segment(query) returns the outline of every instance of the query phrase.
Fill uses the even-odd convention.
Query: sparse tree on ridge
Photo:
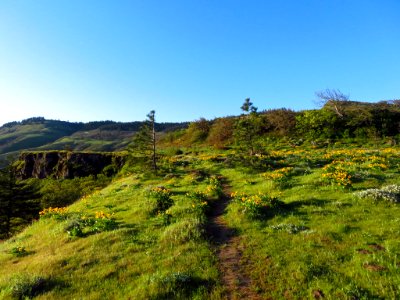
[[[261,121],[257,109],[250,100],[250,98],[246,98],[241,108],[243,113],[238,119],[235,125],[235,129],[234,133],[237,144],[251,156],[255,154],[256,142],[255,140],[259,133],[261,125]]]
[[[147,114],[147,119],[141,127],[139,131],[135,135],[133,140],[133,144],[131,147],[131,151],[138,152],[142,156],[144,155],[145,159],[150,157],[152,164],[153,172],[157,172],[156,143],[155,120],[155,111],[153,110]]]
[[[317,103],[324,107],[326,107],[333,110],[340,118],[344,118],[343,103],[350,101],[349,100],[349,95],[346,95],[342,93],[339,89],[324,89],[326,90],[319,91],[315,93],[319,100],[318,99]]]

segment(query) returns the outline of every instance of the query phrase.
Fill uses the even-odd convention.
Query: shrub
[[[44,278],[40,276],[36,276],[30,277],[26,275],[24,276],[20,276],[15,278],[12,283],[11,288],[11,292],[13,297],[17,299],[24,299],[33,297],[39,294],[45,290],[46,282]]]
[[[39,216],[42,218],[53,218],[59,220],[65,220],[68,216],[68,209],[65,207],[54,207],[56,208],[49,207],[39,212]]]
[[[200,119],[189,124],[189,126],[187,130],[186,131],[186,136],[187,140],[191,143],[195,143],[202,142],[206,139],[210,130],[210,121],[209,121],[204,118],[200,118]]]
[[[266,195],[260,194],[249,196],[245,194],[240,194],[236,192],[230,194],[234,201],[240,205],[242,209],[242,212],[249,216],[249,217],[256,218],[264,216],[268,212],[274,209],[281,207],[283,203],[275,197],[270,196]]]
[[[41,207],[45,208],[50,207],[58,207],[70,205],[84,195],[91,194],[96,189],[104,187],[109,183],[111,179],[103,175],[100,174],[96,177],[92,176],[70,179],[53,179],[49,178],[32,180],[37,184],[40,189],[41,199],[40,197]]]
[[[351,172],[346,169],[346,166],[351,165],[354,163],[348,162],[335,161],[330,164],[326,165],[323,169],[322,177],[329,183],[336,186],[348,188],[352,187],[352,179],[351,181],[352,176]]]
[[[206,194],[203,192],[198,191],[194,191],[194,192],[187,193],[186,196],[188,198],[192,201],[192,209],[200,214],[204,214],[208,209],[209,207],[207,199],[207,194]]]
[[[156,207],[155,210],[157,212],[163,212],[173,205],[173,201],[171,198],[171,191],[162,186],[158,187],[156,187],[151,189],[149,193],[150,197],[155,200]]]
[[[89,234],[93,234],[116,229],[118,226],[117,222],[112,218],[112,214],[107,214],[102,211],[98,211],[100,212],[96,212],[94,217],[90,217],[83,215],[79,216],[75,216],[75,218],[71,219],[64,229],[71,236],[78,237],[82,237]]]
[[[13,247],[10,251],[10,255],[11,254],[16,257],[22,257],[28,255],[28,251],[24,248],[26,247],[19,246],[15,246],[17,247]]]
[[[98,232],[109,231],[113,230],[117,228],[117,224],[115,220],[112,218],[112,214],[107,214],[102,211],[94,213],[96,214],[94,219],[89,219],[86,223],[89,228],[90,232],[96,233]]]
[[[72,220],[65,226],[65,230],[68,234],[68,235],[76,237],[81,237],[84,235],[83,232],[82,227],[83,227],[80,221],[78,220]]]
[[[157,215],[158,218],[163,226],[167,226],[171,224],[173,217],[173,216],[168,210],[164,212],[159,212]]]
[[[380,188],[382,189],[369,189],[355,193],[354,195],[359,198],[363,199],[368,198],[366,199],[371,199],[375,201],[379,201],[381,200],[396,203],[400,202],[400,186],[398,185],[392,184],[394,185],[390,185]]]
[[[285,167],[273,171],[271,172],[263,173],[262,176],[267,179],[271,180],[282,185],[286,184],[292,175],[294,175],[294,168],[292,167]]]
[[[310,228],[301,225],[297,225],[289,223],[290,224],[286,224],[280,223],[282,224],[273,225],[268,228],[272,229],[274,231],[284,231],[290,234],[295,234],[302,231],[308,230]]]
[[[209,133],[207,140],[210,144],[217,148],[222,148],[226,146],[228,144],[232,142],[233,136],[234,124],[235,122],[233,118],[219,118],[214,120]]]
[[[221,177],[217,176],[211,176],[208,180],[208,185],[206,189],[206,193],[210,196],[215,196],[220,197],[223,193],[221,179]]]

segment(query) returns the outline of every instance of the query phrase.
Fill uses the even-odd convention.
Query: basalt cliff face
[[[108,176],[117,172],[122,166],[124,162],[124,155],[116,153],[90,153],[63,151],[47,151],[45,152],[26,152],[21,154],[18,160],[14,165],[16,177],[20,179],[37,178],[41,179],[46,178],[69,179],[77,177],[83,177],[91,175],[104,174]]]

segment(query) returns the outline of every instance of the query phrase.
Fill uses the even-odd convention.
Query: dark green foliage
[[[103,188],[112,180],[108,177],[101,175],[70,179],[41,179],[17,180],[11,167],[8,167],[0,170],[0,239],[5,239],[20,231],[34,219],[38,218],[39,211],[45,208],[52,207],[63,207],[71,204],[83,196],[91,193],[97,188]]]
[[[6,238],[19,231],[24,227],[29,224],[30,221],[38,215],[40,208],[38,197],[39,197],[36,187],[24,182],[18,182],[13,173],[10,167],[0,170],[0,239]]]
[[[36,117],[17,122],[13,122],[7,123],[0,127],[0,154],[40,147],[49,150],[72,150],[113,151],[125,148],[134,132],[138,131],[144,122],[134,122],[126,123],[110,121],[100,121],[85,123],[76,123],[54,120],[47,120],[42,117]],[[155,128],[156,132],[174,130],[187,127],[188,123],[155,123]]]
[[[214,120],[209,131],[209,134],[206,141],[215,147],[220,149],[231,143],[233,139],[233,134],[235,122],[236,121],[232,118],[227,117],[225,118],[219,118]]]
[[[156,187],[150,190],[149,195],[151,199],[155,201],[155,207],[153,211],[156,213],[164,212],[170,207],[173,205],[173,201],[171,198],[171,191],[162,186],[160,187]]]
[[[296,117],[298,113],[294,111],[289,109],[282,108],[280,109],[273,109],[262,112],[261,117],[265,119],[264,124],[266,124],[265,131],[270,135],[281,137],[290,136],[294,134],[296,129]]]
[[[253,106],[253,103],[247,98],[241,108],[245,114],[239,117],[236,121],[234,132],[235,139],[236,143],[241,150],[251,156],[255,154],[257,149],[258,143],[258,138],[261,132],[262,128],[262,120],[257,112],[257,108]]]
[[[132,143],[128,149],[131,155],[131,157],[134,161],[137,157],[145,163],[151,162],[152,167],[154,172],[157,172],[156,142],[155,119],[155,112],[153,109],[147,116],[148,119],[145,121],[140,129],[135,135]]]
[[[23,299],[33,297],[39,294],[44,288],[46,281],[44,278],[37,276],[31,278],[27,277],[22,278],[18,278],[12,287],[12,295],[17,299]]]
[[[334,113],[329,110],[323,109],[319,110],[309,110],[305,111],[296,117],[297,125],[297,132],[303,137],[310,140],[325,139],[333,138],[339,133],[335,129],[337,122],[338,117]]]
[[[118,226],[117,222],[109,216],[103,213],[99,213],[94,217],[90,217],[78,215],[74,216],[75,215],[69,216],[69,220],[67,224],[64,229],[68,234],[69,236],[74,237],[83,237],[102,232],[107,231],[115,230]]]
[[[52,278],[48,278],[41,276],[24,275],[20,275],[15,277],[11,280],[11,296],[15,299],[21,300],[24,299],[31,299],[39,295],[49,291],[57,287],[64,287],[65,285],[64,283],[58,280]]]
[[[240,116],[220,118],[210,121],[202,119],[190,124],[188,130],[170,133],[165,141],[175,145],[191,145],[195,143],[206,143],[218,148],[224,148],[234,141],[243,155],[252,155],[259,152],[270,139],[284,139],[289,145],[294,146],[306,140],[310,141],[314,144],[321,142],[329,144],[340,139],[346,139],[346,142],[357,142],[375,144],[383,138],[390,137],[389,141],[393,145],[400,142],[400,108],[399,101],[383,101],[376,103],[369,103],[352,101],[338,90],[321,91],[322,102],[323,108],[296,112],[289,109],[283,109],[264,110],[259,114],[250,99],[246,99],[241,107],[244,113]]]
[[[181,140],[184,135],[185,135],[186,131],[186,129],[179,129],[177,130],[168,132],[165,136],[162,137],[161,141],[165,143],[172,144],[177,143],[181,144]]]
[[[25,256],[29,254],[24,247],[16,246],[18,247],[13,247],[10,252],[10,254],[11,254],[16,257],[21,257]]]
[[[83,196],[92,193],[96,189],[101,189],[111,182],[111,178],[101,175],[96,176],[90,176],[81,178],[67,179],[32,179],[28,181],[31,184],[37,186],[41,194],[40,203],[41,208],[56,207],[63,207],[71,204]]]
[[[211,124],[209,121],[204,118],[200,118],[200,119],[191,123],[190,124],[186,132],[188,142],[190,143],[194,143],[203,142],[205,141],[208,135],[210,130]]]

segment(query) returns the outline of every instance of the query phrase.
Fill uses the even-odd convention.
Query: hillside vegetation
[[[47,120],[41,117],[36,117],[17,122],[12,122],[4,124],[0,129],[0,160],[4,160],[9,156],[16,157],[21,150],[63,150],[86,151],[119,151],[123,149],[128,145],[136,131],[138,131],[143,122],[133,122],[127,123],[108,121],[100,121],[85,123],[77,123],[54,120]],[[162,132],[179,128],[183,128],[188,125],[185,123],[158,123],[156,126],[158,132]]]
[[[5,271],[0,274],[1,296],[5,299],[14,297],[35,296],[39,299],[69,299],[84,296],[89,299],[115,298],[120,299],[220,299],[227,295],[239,298],[245,285],[257,298],[309,298],[344,299],[393,299],[399,297],[399,266],[400,244],[398,240],[400,206],[399,165],[400,150],[395,148],[370,149],[360,148],[346,148],[318,149],[306,147],[273,148],[250,163],[232,150],[219,151],[207,150],[193,153],[189,149],[178,155],[166,154],[160,161],[161,172],[156,176],[128,170],[107,187],[83,198],[65,209],[49,209],[42,212],[38,221],[18,235],[0,244],[0,263]],[[233,282],[229,290],[225,284],[218,258],[218,247],[205,229],[210,217],[209,213],[224,196],[230,198],[224,217],[241,252],[237,271],[247,282]],[[221,247],[230,247],[230,237]]]
[[[136,144],[129,146],[127,162],[113,179],[104,175],[60,180],[53,178],[17,180],[11,168],[0,171],[0,222],[4,241],[0,243],[0,264],[5,271],[0,273],[0,299],[331,299],[400,299],[400,218],[400,139],[400,109],[398,101],[362,103],[340,98],[327,100],[321,109],[296,112],[286,109],[259,111],[248,98],[242,106],[243,115],[208,120],[201,118],[187,127],[157,135],[149,125],[133,139]],[[85,141],[84,132],[75,132],[75,136]],[[13,220],[15,230],[11,232],[9,220]],[[32,209],[18,210],[24,205]],[[99,133],[98,128],[86,129]]]

